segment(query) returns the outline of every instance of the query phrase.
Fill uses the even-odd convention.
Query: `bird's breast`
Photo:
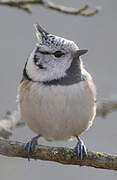
[[[53,86],[55,85],[49,86],[45,86],[41,84],[35,83],[31,83],[26,88],[24,84],[20,84],[19,93],[19,109],[21,113],[22,118],[33,131],[42,136],[46,139],[49,140],[63,140],[71,138],[73,136],[79,135],[92,124],[92,120],[94,119],[96,109],[95,100],[95,90],[94,85],[92,79],[88,79],[91,81],[81,81],[80,83],[69,86],[59,86],[61,85]]]

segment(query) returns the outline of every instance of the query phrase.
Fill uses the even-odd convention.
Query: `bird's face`
[[[28,59],[26,66],[26,72],[30,79],[34,80],[32,81],[37,81],[44,82],[62,78],[62,77],[66,76],[66,72],[70,67],[75,55],[79,48],[78,47],[74,42],[57,36],[51,35],[53,34],[48,33],[38,25],[36,23],[35,27],[38,40],[38,44],[37,45],[32,52],[29,58]]]

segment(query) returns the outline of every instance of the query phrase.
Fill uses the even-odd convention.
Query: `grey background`
[[[87,18],[78,16],[65,15],[57,12],[48,10],[38,6],[32,8],[34,14],[29,15],[14,8],[0,7],[0,113],[1,117],[8,110],[15,110],[17,106],[16,99],[17,89],[25,62],[29,54],[35,45],[36,39],[32,23],[38,22],[45,27],[48,31],[75,41],[82,48],[89,48],[89,53],[83,57],[86,66],[89,72],[93,75],[97,88],[97,94],[98,100],[105,97],[111,97],[117,94],[117,60],[116,56],[117,50],[117,10],[116,12],[117,4],[117,0],[97,0],[82,1],[82,2],[75,0],[70,1],[66,0],[62,1],[56,0],[56,2],[66,5],[77,7],[80,7],[86,3],[92,6],[90,7],[102,6],[102,9],[100,13],[94,17]],[[26,180],[39,179],[43,180],[48,179],[48,180],[55,179],[57,180],[62,179],[66,180],[77,179],[85,179],[96,180],[100,179],[113,180],[117,179],[117,172],[113,171],[96,169],[88,167],[70,166],[66,166],[51,162],[43,161],[37,161],[31,160],[29,163],[27,160],[18,158],[9,158],[0,156],[0,180],[19,180],[21,179]],[[106,119],[96,118],[92,127],[81,136],[89,150],[106,152],[111,153],[117,153],[117,120],[116,118],[117,114],[116,112],[109,115]],[[12,138],[19,141],[27,142],[35,134],[27,127],[16,129]],[[39,143],[60,146],[60,145],[67,146],[74,146],[77,141],[71,142],[48,143],[41,138]]]

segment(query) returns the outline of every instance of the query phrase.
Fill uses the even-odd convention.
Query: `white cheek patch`
[[[41,65],[45,65],[43,66],[47,68],[45,69],[39,69],[39,67],[34,64],[34,59],[33,61],[34,55],[36,48],[35,48],[31,54],[28,60],[26,67],[26,71],[29,77],[30,78],[34,81],[38,81],[42,82],[45,81],[49,81],[62,78],[63,77],[66,75],[66,70],[70,67],[72,60],[72,58],[70,57],[65,59],[65,56],[64,59],[58,59],[58,63],[55,59],[48,59],[48,62],[45,61],[45,63]]]
[[[67,75],[66,74],[67,68],[68,70],[71,65],[72,59],[68,60],[69,59],[62,59],[64,60],[61,60],[61,62],[56,63],[58,62],[53,62],[53,65],[52,63],[49,69],[50,79],[50,80],[57,79],[59,79]]]
[[[59,79],[65,76],[66,74],[66,70],[70,67],[72,60],[69,61],[65,60],[60,61],[62,62],[57,63],[53,60],[54,61],[50,61],[50,64],[47,64],[47,69],[45,71],[41,70],[38,69],[38,73],[36,77],[35,77],[37,81],[43,81],[41,82],[45,81],[49,81]]]

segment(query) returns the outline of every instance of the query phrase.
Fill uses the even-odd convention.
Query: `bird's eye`
[[[56,51],[54,54],[55,57],[59,58],[65,54],[61,51]]]

